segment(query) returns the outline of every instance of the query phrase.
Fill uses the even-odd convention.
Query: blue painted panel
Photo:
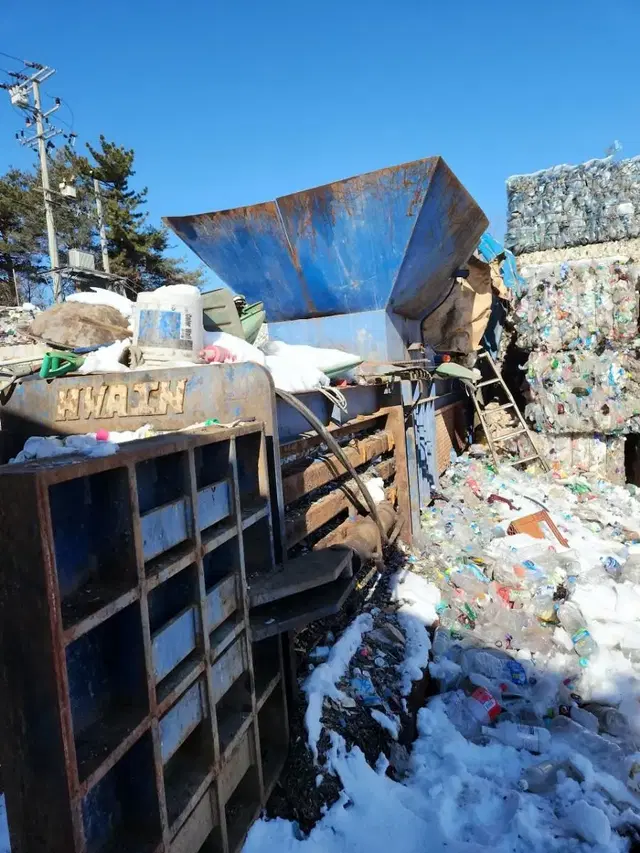
[[[165,218],[166,223],[236,292],[242,292],[249,301],[263,301],[270,322],[383,309],[392,303],[403,316],[418,319],[437,304],[454,269],[467,261],[486,226],[487,218],[438,156],[387,168],[280,198],[266,204],[192,216]]]
[[[159,722],[160,745],[163,764],[166,764],[179,747],[205,716],[206,702],[204,691],[204,685],[202,681],[198,681],[190,687],[180,699]]]
[[[414,417],[416,441],[418,481],[421,510],[427,507],[431,499],[431,490],[439,488],[439,483],[436,456],[435,429],[435,410],[434,401],[419,403],[414,410]],[[430,391],[426,396],[430,396],[434,391]]]
[[[434,310],[443,302],[452,286],[454,270],[466,263],[476,248],[479,239],[488,221],[473,199],[444,162],[438,159],[426,199],[421,209],[391,295],[390,304],[394,311],[406,317],[421,319]]]
[[[162,837],[155,781],[153,746],[150,733],[146,733],[87,794],[82,803],[82,818],[87,852],[106,851],[156,850],[160,844]]]
[[[352,419],[360,415],[372,414],[384,405],[393,405],[394,401],[384,395],[382,387],[369,385],[347,387],[341,390],[346,398],[348,406],[348,419]],[[291,440],[310,430],[309,422],[298,412],[281,399],[276,398],[277,413],[278,437],[281,444]],[[333,404],[322,394],[318,391],[301,393],[296,395],[326,426],[332,422]]]
[[[188,533],[187,498],[182,498],[153,510],[141,517],[141,528],[143,540],[144,561],[150,560],[187,539]]]
[[[152,637],[152,655],[154,674],[158,682],[164,678],[183,660],[195,649],[197,632],[197,615],[195,607],[191,607],[176,617]]]
[[[405,444],[407,460],[407,469],[411,518],[411,530],[415,532],[420,529],[420,511],[417,456],[416,443],[416,435],[412,417],[405,419]],[[400,383],[401,393],[401,399],[405,412],[411,412],[420,393],[420,384],[403,379]]]
[[[301,305],[307,304],[307,310],[314,310],[305,283],[291,254],[287,237],[283,229],[276,202],[271,201],[263,204],[192,216],[170,218],[165,220],[181,239],[227,284],[238,293],[246,294],[249,301],[264,301],[274,319],[293,319]],[[254,300],[250,293],[260,292],[262,296]]]
[[[365,174],[277,199],[284,226],[317,308],[325,315],[356,312],[385,308],[425,198],[437,159],[429,159]]]
[[[269,334],[271,339],[291,344],[301,344],[338,349],[353,352],[370,361],[395,361],[407,359],[407,346],[412,343],[421,341],[420,323],[392,315],[384,310],[379,310],[269,324]]]
[[[231,615],[236,609],[238,605],[236,587],[236,575],[232,574],[220,582],[212,589],[207,593],[206,606],[206,630],[210,632]]]
[[[245,638],[241,636],[211,667],[213,687],[213,694],[214,702],[218,702],[240,676],[244,671],[246,667],[244,649]]]
[[[203,530],[215,524],[229,516],[230,512],[230,498],[229,485],[227,480],[201,489],[198,493],[198,516],[200,529]]]

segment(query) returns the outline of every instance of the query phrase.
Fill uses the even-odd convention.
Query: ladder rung
[[[538,459],[542,462],[542,458],[537,453],[528,457],[522,458],[511,463],[509,463],[513,466],[529,462]]]
[[[493,442],[496,443],[503,442],[511,439],[517,436],[528,432],[528,430],[524,428],[520,428],[522,429],[517,430],[506,435],[501,437],[493,437]]]
[[[499,383],[501,382],[501,378],[493,378],[495,379],[486,380],[477,384],[475,387],[480,388],[484,387],[488,385]]]
[[[478,357],[483,358],[481,357],[485,357],[485,358],[489,356],[488,352],[487,352],[483,350],[478,353]]]
[[[514,404],[510,403],[505,405],[496,407],[492,409],[486,409],[482,411],[483,417],[488,420],[492,415],[496,414],[500,411],[510,408],[514,407]]]

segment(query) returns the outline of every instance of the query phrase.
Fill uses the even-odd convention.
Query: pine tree
[[[111,271],[127,279],[133,292],[152,289],[163,284],[187,283],[201,285],[204,279],[202,271],[187,272],[179,259],[165,257],[169,246],[169,233],[165,228],[152,226],[144,209],[147,202],[148,189],[137,190],[132,187],[134,152],[100,137],[100,148],[87,147],[91,157],[82,156],[68,146],[58,150],[48,164],[57,238],[61,264],[67,264],[69,248],[74,248],[93,253],[100,268],[100,250],[96,216],[93,177],[100,179],[103,189],[103,203]],[[0,304],[15,304],[14,270],[19,283],[20,299],[45,303],[50,302],[48,245],[41,182],[38,171],[28,171],[11,168],[0,180]],[[76,188],[76,198],[62,197],[57,191],[62,181]],[[63,279],[63,292],[70,292],[74,287],[71,281]]]
[[[203,283],[203,271],[189,272],[184,269],[180,260],[164,256],[170,244],[166,228],[151,226],[144,208],[147,202],[148,189],[136,190],[131,187],[131,180],[135,174],[134,167],[135,151],[108,141],[101,135],[99,149],[86,145],[92,158],[77,158],[75,166],[87,184],[96,177],[104,188],[104,210],[112,272],[125,276],[131,283],[136,291],[151,290],[163,284],[185,283],[199,285]]]
[[[48,267],[44,237],[44,214],[40,215],[42,207],[42,194],[38,192],[35,174],[12,168],[0,180],[0,305],[16,304],[15,284],[17,279],[20,292],[20,300],[37,301],[38,293],[47,285],[46,271]]]

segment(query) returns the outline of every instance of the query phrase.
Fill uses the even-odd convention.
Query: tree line
[[[129,295],[165,284],[185,283],[200,285],[204,279],[202,270],[187,271],[180,260],[167,256],[169,234],[166,228],[152,225],[145,210],[148,191],[146,187],[138,190],[133,187],[135,153],[131,150],[100,137],[99,147],[88,146],[85,155],[68,146],[58,149],[49,161],[49,173],[61,265],[66,265],[69,249],[74,248],[92,253],[96,258],[96,268],[102,268],[93,178],[100,180],[111,271],[126,280]],[[48,247],[40,171],[11,168],[0,179],[0,305],[16,304],[16,286],[20,300],[44,304],[51,301]],[[76,187],[76,198],[62,197],[58,191],[61,183]],[[74,289],[71,282],[63,281],[64,292]]]

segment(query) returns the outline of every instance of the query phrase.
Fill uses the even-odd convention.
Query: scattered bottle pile
[[[591,790],[595,772],[603,805],[596,807],[589,797],[587,821],[580,819],[601,840],[614,830],[626,833],[630,808],[640,827],[640,631],[640,504],[635,487],[621,488],[601,480],[573,476],[560,481],[549,475],[532,475],[505,468],[496,471],[477,447],[477,456],[461,456],[442,479],[440,497],[424,515],[421,557],[411,568],[429,578],[440,589],[439,622],[432,641],[430,672],[440,691],[430,704],[442,707],[453,726],[467,739],[479,744],[499,743],[532,754],[519,782],[522,793],[550,795],[564,779]],[[544,519],[534,528],[528,518]],[[508,530],[527,528],[532,535]]]

